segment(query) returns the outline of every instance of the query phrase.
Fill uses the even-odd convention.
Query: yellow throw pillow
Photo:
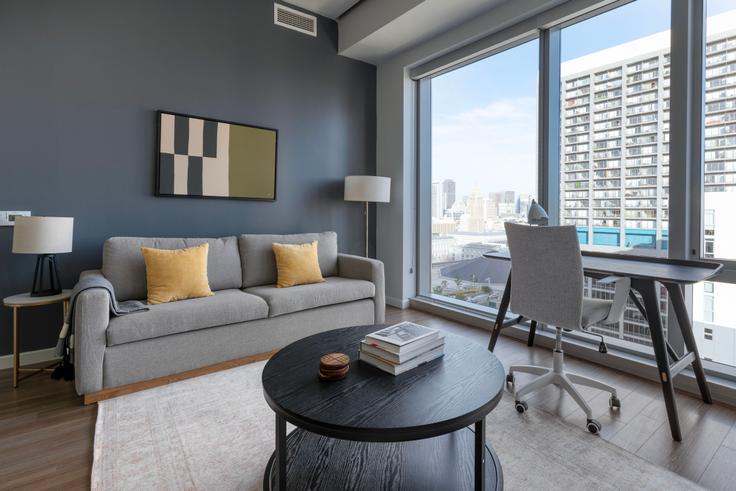
[[[277,288],[283,288],[305,284],[324,282],[321,272],[318,259],[318,240],[313,242],[304,244],[285,244],[273,243],[272,247],[275,257],[277,268]]]
[[[144,247],[140,247],[146,264],[147,290],[148,304],[157,304],[192,298],[211,296],[213,294],[209,286],[207,271],[207,264],[209,243],[205,243],[201,245],[189,248],[174,250],[166,250]]]

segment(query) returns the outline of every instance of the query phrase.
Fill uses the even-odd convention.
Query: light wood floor
[[[663,466],[710,489],[736,489],[736,409],[720,405],[707,405],[698,399],[678,393],[678,404],[684,437],[680,444],[671,440],[660,388],[656,384],[597,365],[569,357],[565,360],[570,370],[596,377],[616,386],[622,403],[621,411],[609,412],[607,394],[583,387],[582,392],[603,425],[601,437],[656,464]],[[50,380],[47,374],[40,374],[22,382],[18,389],[11,389],[11,370],[1,370],[0,375],[0,489],[85,489],[89,487],[96,406],[82,406],[81,399],[74,392],[73,383]],[[550,387],[528,398],[529,406],[547,412],[550,418],[560,418],[583,431],[584,415],[569,397],[563,394],[555,387]],[[389,308],[386,321],[413,320],[487,344],[490,333],[432,315],[413,310],[401,310]],[[502,336],[499,340],[495,352],[504,364],[551,364],[551,351],[541,348],[528,348],[525,344]],[[524,374],[518,374],[517,383],[525,383]]]

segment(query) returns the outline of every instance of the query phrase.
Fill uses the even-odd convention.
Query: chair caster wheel
[[[593,419],[589,419],[588,418],[586,427],[589,432],[593,434],[597,434],[601,431],[602,427],[600,423],[597,420]]]
[[[528,410],[528,406],[526,402],[524,401],[515,401],[515,409],[516,409],[518,413],[522,414],[526,411]]]
[[[611,396],[609,399],[609,408],[613,409],[614,408],[621,408],[621,403],[620,399],[616,396]]]
[[[510,385],[514,385],[515,381],[515,377],[513,373],[509,373],[506,377],[506,383]]]

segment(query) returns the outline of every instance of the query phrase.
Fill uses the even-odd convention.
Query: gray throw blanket
[[[113,286],[102,274],[87,274],[82,276],[73,289],[70,299],[70,306],[63,324],[56,348],[56,355],[64,358],[64,364],[72,365],[74,323],[73,322],[74,318],[76,301],[79,294],[87,290],[97,288],[105,289],[109,293],[110,303],[110,313],[114,316],[120,316],[132,313],[146,311],[150,310],[142,302],[136,301],[117,302]]]

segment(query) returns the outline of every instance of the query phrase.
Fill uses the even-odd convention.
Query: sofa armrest
[[[385,323],[385,289],[384,266],[381,261],[364,257],[346,254],[338,254],[338,275],[342,277],[370,281],[375,285],[375,296],[374,298],[375,308],[374,323]]]
[[[73,308],[74,322],[74,347],[75,381],[77,393],[81,395],[101,390],[103,386],[103,360],[106,347],[106,332],[110,317],[110,300],[108,291],[99,287],[81,292],[77,297]],[[89,275],[101,275],[100,270],[84,271],[79,278]]]

